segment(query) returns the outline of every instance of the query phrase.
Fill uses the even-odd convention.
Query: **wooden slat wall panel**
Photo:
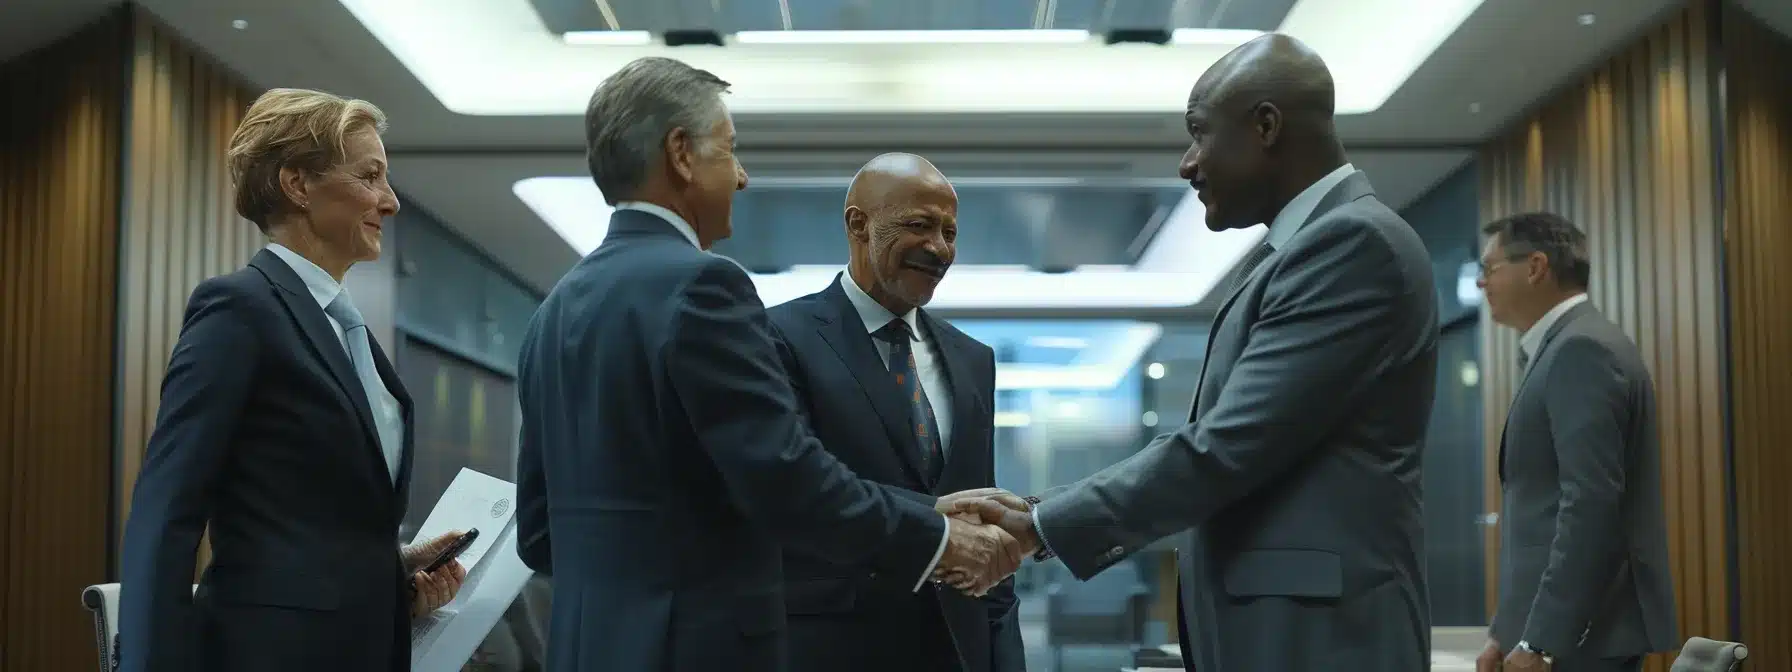
[[[0,68],[0,202],[0,634],[0,670],[92,670],[96,657],[90,620],[78,599],[83,586],[107,581],[107,539],[113,454],[112,407],[118,168],[121,124],[124,21],[112,18]]]
[[[1727,93],[1727,158],[1726,213],[1730,324],[1733,469],[1736,506],[1738,587],[1741,638],[1767,669],[1786,669],[1792,660],[1792,576],[1787,567],[1792,550],[1792,462],[1785,445],[1792,434],[1792,82],[1785,67],[1792,62],[1792,38],[1770,32],[1745,13],[1727,10],[1723,26]]]
[[[1710,8],[1697,1],[1592,73],[1584,82],[1545,104],[1532,118],[1482,151],[1482,218],[1486,221],[1530,209],[1563,213],[1588,233],[1594,272],[1590,300],[1635,338],[1656,379],[1670,551],[1682,633],[1723,638],[1730,633],[1726,522],[1728,501],[1725,452],[1723,295],[1717,134],[1720,129]],[[1500,434],[1518,377],[1516,332],[1494,324],[1483,312],[1484,392],[1489,507],[1498,507],[1497,456]],[[1489,594],[1496,590],[1497,538],[1489,533]],[[1652,669],[1666,669],[1662,660],[1653,660]]]
[[[120,351],[118,520],[126,520],[132,490],[158,408],[161,379],[179,332],[187,298],[199,281],[240,268],[266,241],[255,226],[236,215],[224,157],[230,137],[255,94],[149,17],[140,15],[133,25],[128,128],[131,157],[124,176],[125,239],[121,250],[119,322],[122,337]]]

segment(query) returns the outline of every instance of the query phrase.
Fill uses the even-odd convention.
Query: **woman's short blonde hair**
[[[314,90],[281,88],[267,91],[250,106],[230,141],[227,158],[237,212],[266,232],[270,216],[287,204],[288,199],[280,183],[281,168],[290,167],[314,174],[323,174],[344,160],[346,137],[365,128],[383,134],[387,124],[384,113],[371,103]]]

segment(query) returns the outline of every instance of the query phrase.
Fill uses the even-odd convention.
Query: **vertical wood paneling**
[[[179,331],[187,297],[201,280],[238,269],[266,242],[253,224],[236,216],[224,157],[229,139],[254,95],[231,75],[183,43],[151,18],[141,16],[132,29],[128,127],[130,150],[124,181],[125,215],[120,284],[124,291],[117,309],[121,336],[119,371],[119,472],[117,500],[119,521],[127,518],[131,492],[155,418],[163,373]]]
[[[1792,613],[1792,577],[1786,566],[1792,551],[1792,462],[1785,445],[1792,433],[1792,229],[1792,82],[1785,69],[1792,60],[1792,38],[1773,33],[1739,10],[1727,11],[1723,26],[1727,99],[1726,225],[1730,324],[1733,470],[1736,505],[1737,573],[1741,638],[1768,668],[1784,668],[1792,658]]]
[[[1692,4],[1592,73],[1585,81],[1550,101],[1514,131],[1490,144],[1482,153],[1482,216],[1485,221],[1528,210],[1550,210],[1567,216],[1588,233],[1594,275],[1589,294],[1592,302],[1634,337],[1656,380],[1670,554],[1682,633],[1724,638],[1730,633],[1726,523],[1728,499],[1725,448],[1721,236],[1716,135],[1720,128],[1710,13],[1705,2]],[[1504,420],[1518,380],[1516,332],[1493,324],[1483,313],[1484,395],[1489,507],[1498,507],[1497,453]],[[1489,531],[1489,594],[1497,590],[1497,535]],[[1666,669],[1657,659],[1650,667]]]
[[[116,260],[124,21],[114,17],[0,68],[0,175],[0,634],[0,670],[86,670],[94,664],[92,626],[78,599],[82,587],[107,580],[106,554],[112,467],[112,404]]]

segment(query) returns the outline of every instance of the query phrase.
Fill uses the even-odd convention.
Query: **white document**
[[[462,469],[416,534],[416,540],[425,540],[452,530],[480,529],[480,538],[459,558],[469,573],[455,599],[427,618],[413,623],[411,667],[415,672],[457,672],[462,669],[520,593],[533,572],[522,563],[517,551],[513,520],[515,485],[469,469]]]
[[[413,543],[423,542],[448,532],[478,529],[481,535],[458,557],[459,561],[470,573],[493,546],[498,536],[514,516],[516,485],[464,467],[447,488],[415,535]]]

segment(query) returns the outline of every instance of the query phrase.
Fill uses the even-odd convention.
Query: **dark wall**
[[[407,206],[397,215],[398,246],[396,327],[403,337],[414,338],[509,377],[514,375],[522,334],[542,297],[420,208]]]
[[[1475,166],[1471,163],[1447,178],[1402,213],[1420,235],[1431,253],[1443,326],[1439,341],[1437,387],[1424,455],[1425,520],[1428,582],[1435,626],[1485,625],[1483,526],[1477,524],[1483,508],[1482,412],[1479,371],[1478,303],[1471,297],[1459,296],[1458,287],[1464,265],[1478,259],[1478,186]]]
[[[1478,302],[1464,303],[1459,295],[1465,266],[1478,260],[1480,243],[1478,231],[1478,173],[1476,165],[1471,162],[1440,182],[1429,192],[1409,205],[1402,214],[1420,235],[1432,255],[1442,322],[1446,323],[1474,315],[1478,310]]]
[[[464,466],[504,480],[513,480],[520,412],[513,383],[520,344],[529,319],[542,298],[422,209],[406,206],[396,218],[397,251],[395,267],[395,362],[415,404],[416,453],[408,513],[400,537],[407,538],[425,520],[452,479]]]

